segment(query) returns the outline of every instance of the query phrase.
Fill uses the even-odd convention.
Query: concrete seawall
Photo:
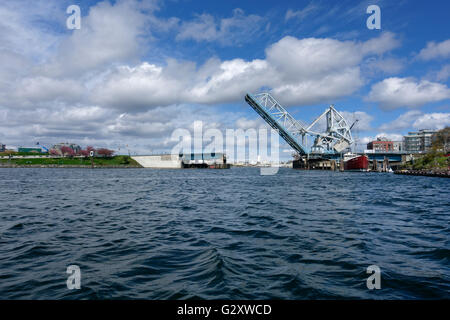
[[[220,153],[208,153],[204,154],[184,154],[177,155],[173,154],[151,155],[138,155],[132,156],[130,157],[144,168],[167,169],[177,169],[198,168],[221,169],[229,169],[230,165],[226,163],[226,156]]]
[[[132,159],[139,163],[142,167],[147,168],[156,168],[177,169],[182,169],[182,162],[177,155],[151,155],[149,156],[131,156]]]

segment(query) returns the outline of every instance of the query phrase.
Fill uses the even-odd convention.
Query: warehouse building
[[[61,152],[61,148],[64,147],[68,147],[73,150],[76,155],[80,150],[81,152],[81,147],[79,145],[72,143],[59,143],[57,144],[56,144],[51,148],[60,152]]]

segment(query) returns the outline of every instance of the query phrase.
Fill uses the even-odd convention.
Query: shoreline
[[[450,178],[450,172],[449,170],[445,171],[446,170],[435,170],[431,169],[429,170],[400,170],[393,172],[396,174],[402,175],[419,176],[435,177]]]
[[[51,164],[47,165],[37,164],[30,164],[28,165],[0,165],[0,168],[78,168],[89,169],[110,168],[118,168],[116,169],[125,168],[130,169],[134,168],[139,169],[139,168],[143,168],[142,166],[122,165],[93,165],[95,166],[87,165],[63,165]]]

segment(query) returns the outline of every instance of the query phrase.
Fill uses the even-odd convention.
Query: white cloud
[[[284,37],[266,49],[266,60],[257,59],[249,61],[238,59],[223,61],[212,59],[198,67],[195,63],[170,59],[165,66],[143,63],[134,67],[124,66],[105,76],[104,80],[92,90],[93,102],[118,108],[139,109],[179,103],[191,103],[214,104],[241,101],[246,92],[258,91],[262,87],[269,88],[282,103],[289,105],[301,105],[328,102],[353,93],[363,85],[359,65],[364,56],[373,54],[364,43],[326,39]],[[378,40],[385,43],[382,35]],[[375,53],[381,52],[377,46]]]
[[[5,50],[13,53],[23,58],[30,59],[40,62],[44,61],[49,55],[53,51],[53,47],[59,42],[60,38],[57,33],[48,28],[43,29],[39,27],[43,16],[48,23],[54,23],[58,21],[58,13],[61,12],[58,3],[53,3],[49,1],[34,1],[18,0],[16,1],[2,1],[0,8],[0,50]],[[63,13],[61,16],[66,17]]]
[[[436,80],[439,81],[446,81],[450,76],[450,64],[446,64],[437,72],[436,76]]]
[[[43,66],[43,72],[53,76],[58,76],[70,74],[74,76],[78,75],[83,72],[88,71],[105,65],[111,63],[125,62],[131,59],[139,57],[141,53],[140,38],[146,35],[146,27],[149,22],[149,15],[144,14],[139,3],[134,1],[120,1],[113,5],[105,1],[98,4],[90,8],[88,16],[82,18],[82,25],[81,29],[72,31],[72,34],[61,43],[58,54],[50,63]]]
[[[418,110],[411,110],[399,116],[398,118],[391,122],[381,125],[379,129],[384,131],[388,131],[403,130],[409,128],[411,128],[412,123],[420,116],[422,115],[422,112]]]
[[[391,141],[401,141],[403,140],[403,136],[402,134],[392,133],[382,132],[378,134],[377,134],[375,138],[385,138]]]
[[[44,103],[52,102],[75,103],[82,103],[85,92],[85,88],[77,81],[69,79],[57,79],[39,76],[38,77],[26,78],[19,82],[13,94],[13,97],[16,107],[35,107]]]
[[[186,40],[191,39],[198,42],[205,41],[209,42],[216,41],[224,45],[238,44],[249,39],[261,29],[261,25],[263,18],[255,14],[246,15],[242,9],[237,8],[233,10],[233,14],[231,17],[218,20],[209,14],[202,14],[197,16],[193,21],[183,22],[180,27],[180,30],[176,38],[178,40]]]
[[[424,113],[418,110],[411,110],[399,116],[398,118],[391,122],[381,125],[379,129],[383,131],[400,131],[408,129],[441,129],[446,126],[450,125],[450,113]]]
[[[361,50],[363,55],[370,54],[382,54],[396,48],[400,45],[400,41],[396,38],[394,33],[388,32],[383,32],[380,37],[376,37],[368,40],[360,45],[362,46]]]
[[[368,143],[376,139],[377,138],[375,138],[371,136],[367,136],[359,138],[358,138],[356,142],[358,146],[362,146],[362,149],[361,147],[357,148],[362,150],[366,149],[366,147],[367,143]]]
[[[319,5],[318,7],[316,4],[311,3],[304,7],[303,9],[295,11],[291,9],[288,9],[285,15],[285,21],[287,21],[294,18],[301,20],[305,19],[308,16],[319,9]]]
[[[362,151],[366,149],[368,143],[374,141],[378,138],[386,139],[390,141],[402,141],[403,139],[403,134],[384,132],[380,132],[382,133],[379,133],[374,136],[366,136],[356,139],[357,141],[356,149],[359,151]]]
[[[350,126],[357,120],[352,130],[363,131],[368,131],[372,130],[371,121],[372,123],[373,117],[373,116],[363,111],[347,112],[349,111],[339,111],[341,115],[345,118],[347,122]]]
[[[420,117],[414,121],[413,126],[414,128],[419,129],[441,129],[447,126],[450,126],[450,113],[430,113],[428,114],[424,114]]]
[[[0,141],[18,145],[31,140],[49,144],[63,140],[74,140],[82,144],[95,144],[115,148],[126,137],[138,149],[170,146],[170,133],[174,128],[190,126],[194,120],[204,120],[209,126],[218,128],[231,127],[245,128],[263,123],[259,120],[248,119],[242,114],[198,106],[243,101],[245,93],[258,91],[262,88],[272,91],[282,103],[288,106],[330,102],[335,99],[352,94],[364,84],[359,67],[364,59],[391,50],[396,44],[395,36],[386,33],[368,42],[346,41],[327,39],[285,37],[267,47],[264,58],[251,60],[241,59],[220,60],[213,58],[200,65],[191,61],[167,59],[165,63],[151,62],[150,58],[143,59],[143,53],[149,53],[155,31],[179,30],[180,23],[177,18],[159,19],[152,13],[157,9],[153,2],[124,1],[100,2],[83,13],[82,30],[67,31],[64,27],[66,15],[63,6],[46,11],[45,5],[32,20],[28,14],[16,14],[13,6],[3,4],[0,8],[0,28],[7,31],[0,33]],[[179,38],[200,41],[218,41],[224,44],[240,42],[243,36],[248,37],[261,26],[261,17],[245,14],[240,10],[235,10],[230,18],[193,21]],[[61,26],[54,34],[36,26],[29,28],[34,20],[46,21],[49,15],[52,23]],[[193,32],[189,35],[188,29],[203,21],[198,27],[205,34],[196,39]]]
[[[419,59],[425,60],[429,60],[439,58],[446,58],[450,57],[450,39],[446,40],[439,43],[433,42],[429,42],[425,48],[421,50],[418,56]]]
[[[353,42],[345,42],[337,40],[325,38],[326,39],[314,38],[298,39],[294,37],[287,36],[270,46],[266,51],[267,61],[275,66],[281,77],[290,81],[299,78],[305,79],[321,77],[325,75],[334,73],[343,69],[356,67],[361,60],[362,54],[358,49],[358,45]]]
[[[367,99],[369,101],[378,102],[381,107],[387,109],[392,109],[400,107],[418,107],[425,104],[439,101],[450,98],[450,90],[446,85],[426,80],[422,80],[418,82],[413,78],[405,78],[391,77],[384,80],[373,85]]]
[[[390,75],[396,74],[400,72],[404,69],[405,65],[405,61],[402,59],[392,58],[379,58],[371,57],[364,61],[363,67],[371,74],[376,74],[376,72],[382,72],[383,74]]]
[[[261,127],[265,127],[267,126],[265,122],[259,117],[255,119],[248,119],[244,117],[243,117],[236,120],[236,125],[235,125],[237,129],[241,129],[246,130],[251,128],[256,129],[260,128]]]

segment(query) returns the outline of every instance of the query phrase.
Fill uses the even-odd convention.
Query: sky
[[[356,149],[364,149],[366,143],[380,136],[399,141],[409,131],[421,129],[440,129],[450,124],[450,18],[450,1],[375,1],[225,1],[177,0],[65,1],[14,0],[0,2],[0,142],[10,147],[44,145],[67,142],[111,148],[120,153],[145,154],[169,152],[176,142],[171,135],[177,128],[192,131],[195,121],[202,121],[204,129],[244,129],[265,127],[264,121],[244,101],[245,94],[269,91],[296,119],[310,123],[331,104],[351,123],[357,119],[353,134],[357,142]],[[366,22],[370,15],[365,11],[369,5],[379,5],[381,12],[381,29],[368,29]],[[79,5],[81,12],[81,29],[68,29],[66,22],[70,15],[65,10],[71,5]],[[281,142],[281,154],[287,159],[293,151]]]

